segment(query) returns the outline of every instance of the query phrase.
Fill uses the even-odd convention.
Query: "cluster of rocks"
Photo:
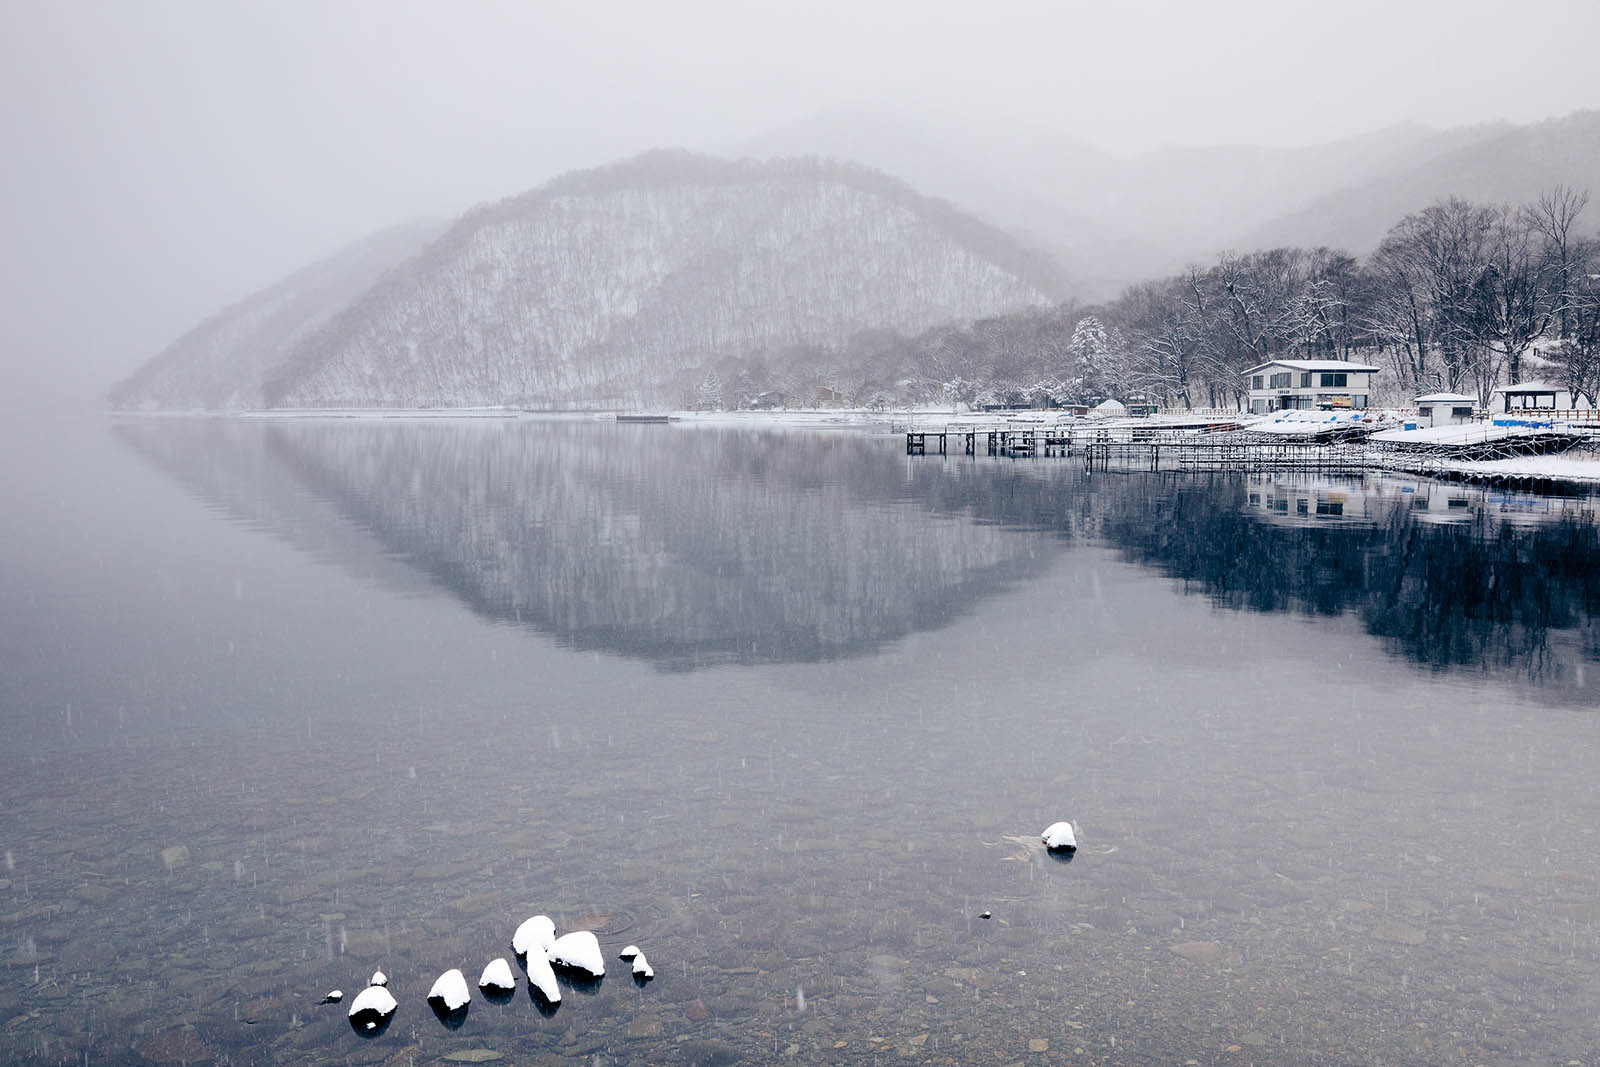
[[[512,950],[523,963],[531,991],[537,994],[543,1005],[551,1009],[563,1000],[556,976],[557,967],[580,981],[599,982],[606,970],[597,936],[589,930],[572,931],[557,938],[553,919],[537,914],[519,925],[512,939]],[[352,1028],[366,1036],[374,1036],[387,1027],[399,1005],[388,990],[388,977],[379,969],[349,1005],[348,1015]],[[440,975],[425,999],[446,1025],[459,1025],[464,1019],[472,998],[462,970],[453,968]],[[503,1001],[513,994],[517,981],[508,961],[500,956],[484,967],[477,984],[481,994],[490,1001]],[[629,964],[634,978],[641,983],[654,978],[654,972],[643,952],[631,943],[618,956]],[[322,999],[323,1004],[342,1002],[343,992],[335,988]]]

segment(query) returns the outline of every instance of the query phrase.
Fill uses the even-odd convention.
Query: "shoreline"
[[[1593,491],[1600,488],[1600,455],[1573,456],[1570,452],[1489,460],[1454,460],[1436,457],[1424,463],[1393,462],[1400,457],[1376,451],[1368,469],[1471,484],[1496,485],[1533,491]],[[882,410],[828,408],[743,411],[679,411],[649,412],[668,416],[673,424],[728,427],[867,430],[890,434],[914,422],[932,427],[979,418],[1006,419],[1010,413],[985,415],[938,408]],[[619,410],[532,410],[497,408],[351,408],[347,409],[254,409],[235,411],[102,411],[105,417],[141,419],[192,419],[382,421],[486,420],[616,421]]]

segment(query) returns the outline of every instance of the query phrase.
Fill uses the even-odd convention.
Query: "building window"
[[[1418,416],[1421,418],[1431,418],[1433,413],[1431,406],[1419,406],[1418,411]]]
[[[1264,376],[1260,375],[1253,375],[1251,381],[1252,382],[1251,389],[1260,390],[1264,388]]]
[[[1309,388],[1313,385],[1311,380],[1312,376],[1308,371],[1300,375],[1299,388]]]
[[[1343,500],[1319,500],[1317,504],[1316,511],[1317,515],[1338,516],[1343,514]]]
[[[1322,373],[1320,376],[1320,385],[1325,388],[1332,387],[1337,387],[1342,388],[1347,386],[1347,374],[1343,372],[1337,373]]]
[[[1291,372],[1272,373],[1269,387],[1273,389],[1285,389],[1290,388],[1293,377]]]
[[[1473,415],[1473,409],[1470,407],[1454,407],[1450,410],[1453,418],[1466,418],[1470,419]]]
[[[1353,398],[1353,407],[1360,409],[1366,409],[1368,406],[1368,395],[1355,395]]]

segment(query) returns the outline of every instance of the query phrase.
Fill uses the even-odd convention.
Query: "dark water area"
[[[1373,476],[1362,480],[1087,473],[1074,461],[906,457],[893,436],[545,420],[145,420],[92,425],[24,421],[7,429],[12,454],[42,457],[0,473],[10,524],[0,557],[0,1059],[37,1062],[433,1063],[488,1049],[510,1062],[1586,1062],[1600,1042],[1600,888],[1597,878],[1596,503]],[[548,1013],[519,993],[442,1024],[422,998],[447,967],[475,977],[535,912],[599,935],[609,974]],[[401,1006],[381,1036],[359,1037],[323,992],[356,993],[380,966]],[[1076,822],[1081,849],[1069,862],[1042,852],[1037,833],[1058,818]],[[658,978],[640,987],[614,956],[629,941],[646,950]]]

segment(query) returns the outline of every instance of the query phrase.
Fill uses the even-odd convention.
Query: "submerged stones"
[[[1041,835],[1041,839],[1048,850],[1052,851],[1071,852],[1076,850],[1077,845],[1073,828],[1071,823],[1066,821],[1059,821],[1046,828]]]
[[[487,995],[507,995],[515,990],[515,980],[512,970],[504,957],[499,957],[489,963],[483,971],[478,982],[479,988]]]
[[[324,1004],[337,1003],[342,1001],[344,995],[341,989],[335,989],[328,992],[319,1003]]]
[[[568,933],[555,940],[548,952],[548,959],[553,964],[581,972],[593,978],[604,976],[604,964],[598,940],[591,931],[582,930]]]

